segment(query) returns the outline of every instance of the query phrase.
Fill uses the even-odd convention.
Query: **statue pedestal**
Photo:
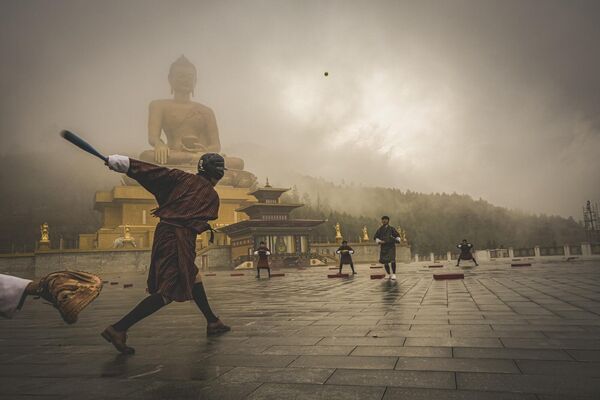
[[[102,214],[101,227],[96,233],[79,235],[79,248],[83,250],[100,249],[111,249],[115,247],[115,240],[123,237],[124,227],[128,226],[130,235],[135,241],[137,248],[150,248],[153,242],[154,232],[159,220],[151,215],[151,210],[158,207],[153,195],[138,185],[123,185],[114,187],[111,191],[104,191],[96,192],[94,204],[94,209]],[[219,218],[211,223],[214,229],[247,219],[246,214],[236,212],[235,210],[256,200],[248,194],[249,189],[218,185],[215,188],[220,198]],[[208,241],[198,237],[198,249]],[[227,240],[217,235],[216,242]]]
[[[38,243],[37,251],[41,252],[45,251],[49,251],[51,249],[49,240],[40,240]]]
[[[223,178],[222,178],[217,187],[226,186],[237,188],[243,188],[249,191],[251,187],[255,185],[256,181],[256,176],[249,171],[233,169],[227,169]],[[165,164],[164,167],[179,169],[189,173],[196,174],[197,172],[197,164],[173,165]],[[133,179],[123,174],[122,180],[125,185],[132,186],[138,186],[139,184]]]

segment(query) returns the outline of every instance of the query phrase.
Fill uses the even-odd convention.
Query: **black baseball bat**
[[[81,149],[101,159],[105,162],[108,162],[108,158],[103,155],[99,152],[92,146],[84,140],[77,135],[67,130],[63,130],[60,134],[65,139]]]

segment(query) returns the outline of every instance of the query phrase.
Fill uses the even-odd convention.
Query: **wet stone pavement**
[[[508,264],[489,264],[465,271],[465,280],[434,281],[431,274],[458,271],[449,265],[435,270],[416,264],[399,266],[398,282],[371,280],[369,265],[359,265],[357,277],[345,279],[327,279],[328,267],[285,271],[286,277],[256,280],[251,270],[233,278],[225,271],[204,279],[212,306],[233,331],[214,339],[205,337],[205,321],[193,303],[173,303],[130,329],[128,342],[138,350],[134,356],[121,356],[98,335],[107,324],[113,323],[145,296],[144,274],[102,277],[119,285],[106,284],[100,297],[81,314],[78,324],[66,326],[55,311],[41,300],[28,299],[23,310],[12,320],[0,320],[0,399],[316,399],[405,400],[428,399],[527,400],[600,399],[600,262],[557,262],[512,269]]]

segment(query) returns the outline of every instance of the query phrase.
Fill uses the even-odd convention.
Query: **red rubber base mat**
[[[341,273],[343,274],[330,274],[326,276],[329,278],[345,278],[349,277],[349,274],[345,273]]]
[[[435,280],[449,280],[460,279],[464,279],[464,274],[461,274],[457,273],[455,274],[434,274],[433,276]]]

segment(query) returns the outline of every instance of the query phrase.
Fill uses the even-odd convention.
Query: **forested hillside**
[[[426,194],[387,188],[374,188],[352,185],[337,185],[317,178],[303,177],[298,179],[296,187],[286,196],[286,200],[304,202],[306,206],[293,212],[296,218],[317,218],[329,220],[315,231],[313,239],[318,241],[333,240],[335,235],[334,224],[340,222],[344,237],[351,241],[358,240],[362,227],[366,225],[371,237],[379,225],[379,218],[383,215],[390,215],[392,225],[405,229],[414,252],[425,253],[429,252],[442,253],[453,248],[461,239],[466,238],[478,248],[521,247],[538,245],[545,246],[561,245],[565,243],[578,243],[585,240],[585,234],[580,224],[572,218],[565,218],[557,216],[535,215],[495,206],[483,200],[476,200],[467,195],[451,194]]]

